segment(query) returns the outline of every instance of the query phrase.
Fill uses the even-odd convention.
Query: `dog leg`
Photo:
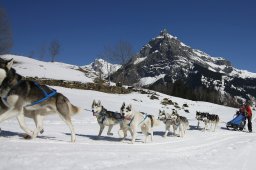
[[[25,138],[31,138],[33,135],[33,131],[28,128],[27,127],[25,123],[24,115],[25,114],[22,113],[18,114],[17,119],[22,130],[25,131],[28,136],[25,136]]]
[[[100,130],[98,136],[99,137],[100,137],[105,127],[105,125],[101,124],[100,125]]]
[[[215,132],[217,124],[216,122],[214,128],[213,132]]]
[[[153,129],[151,129],[151,142],[153,142]]]
[[[170,127],[166,126],[166,128],[165,133],[163,137],[166,138],[168,134],[169,130],[170,132]]]
[[[4,113],[0,115],[0,122],[1,122],[10,118],[15,117],[17,116],[18,112],[19,111],[11,109],[9,110],[8,110]]]
[[[199,129],[199,127],[200,121],[198,121],[197,129]]]
[[[123,129],[124,136],[123,137],[121,141],[122,142],[126,139],[127,135],[127,129]]]
[[[132,128],[133,133],[132,138],[132,143],[133,145],[136,139],[137,133],[136,132],[136,128],[134,128],[136,127]]]
[[[112,134],[111,131],[113,127],[113,125],[109,125],[109,126],[108,130],[107,135],[112,136],[113,136],[113,132]]]
[[[71,142],[75,142],[76,140],[75,132],[74,129],[71,119],[71,117],[67,116],[64,117],[63,115],[59,114],[60,116],[64,121],[69,128],[71,132]]]
[[[37,137],[39,132],[43,129],[43,117],[40,115],[35,115],[34,119],[36,126],[36,128],[33,133],[33,137],[31,138],[36,138]]]

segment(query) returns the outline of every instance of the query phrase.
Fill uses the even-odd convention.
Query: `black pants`
[[[247,117],[248,123],[248,128],[249,132],[252,132],[252,122],[251,121],[252,117]]]

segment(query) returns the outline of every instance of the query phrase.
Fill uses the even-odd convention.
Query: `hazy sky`
[[[35,58],[39,57],[40,50],[43,47],[48,49],[49,43],[55,39],[59,40],[61,47],[61,52],[57,60],[58,61],[79,65],[83,65],[88,64],[98,57],[104,46],[114,45],[121,40],[131,42],[136,53],[150,40],[158,35],[162,29],[167,28],[170,33],[186,44],[194,48],[199,49],[213,56],[223,57],[231,61],[234,66],[241,69],[245,69],[256,72],[256,59],[255,55],[256,45],[256,1],[252,0],[125,0],[34,0],[0,0],[0,5],[5,9],[10,21],[12,28],[14,41],[13,54],[30,55],[32,51],[35,51]],[[43,59],[49,61],[49,57]]]

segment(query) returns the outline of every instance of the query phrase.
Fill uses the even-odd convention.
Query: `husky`
[[[180,137],[184,137],[185,134],[187,129],[188,129],[189,125],[188,119],[185,117],[179,115],[175,109],[172,114],[170,116],[170,120],[174,123],[177,128],[179,128],[179,135]]]
[[[38,134],[43,128],[43,117],[50,114],[58,113],[61,118],[62,118],[69,128],[71,132],[71,142],[75,142],[76,138],[74,128],[71,120],[71,116],[76,114],[80,112],[80,108],[77,107],[71,104],[67,97],[60,93],[56,92],[48,86],[44,85],[40,85],[36,82],[27,80],[24,80],[22,76],[16,73],[15,69],[12,69],[13,59],[4,62],[0,60],[0,83],[1,81],[0,90],[1,101],[0,108],[0,122],[13,117],[16,117],[21,127],[26,133],[30,138],[36,138]],[[36,126],[36,130],[32,131],[27,127],[25,123],[24,116],[29,117],[34,119]]]
[[[96,116],[97,120],[98,123],[100,127],[100,131],[99,132],[98,137],[100,137],[105,127],[105,126],[109,126],[107,134],[108,135],[112,136],[113,134],[111,131],[114,125],[119,124],[120,124],[120,128],[121,127],[123,119],[122,115],[120,113],[109,111],[102,106],[101,101],[95,102],[97,101],[93,100],[92,107],[93,116]]]
[[[207,128],[208,130],[208,124],[210,124],[210,129],[212,129],[213,124],[214,126],[213,132],[214,130],[215,132],[216,127],[219,122],[219,116],[214,114],[211,114],[207,112],[198,112],[197,110],[196,114],[196,118],[198,121],[197,129],[198,127],[199,129],[199,125],[200,121],[204,122],[205,126],[204,125],[204,130],[205,132]]]
[[[152,115],[149,115],[145,113],[141,112],[137,112],[132,109],[132,105],[131,104],[127,106],[126,106],[124,102],[123,105],[121,107],[120,111],[123,117],[124,117],[122,129],[124,133],[124,136],[122,140],[123,141],[126,139],[127,135],[127,131],[129,130],[131,134],[132,138],[132,143],[134,143],[136,139],[137,133],[137,128],[140,127],[142,132],[145,136],[144,142],[145,144],[150,133],[151,139],[152,142],[153,140],[153,127],[159,125],[159,121]]]
[[[170,129],[171,125],[173,128],[173,132],[174,136],[176,134],[175,132],[177,128],[177,127],[174,121],[170,119],[170,115],[172,114],[165,112],[165,110],[161,111],[160,109],[159,112],[158,120],[162,121],[165,125],[165,133],[163,137],[166,138],[168,134],[169,131],[170,133]]]
[[[208,120],[207,121],[207,116],[210,114],[207,112],[202,112],[196,111],[196,119],[198,120],[197,129],[199,129],[200,121],[204,122],[205,124],[206,122],[205,126],[207,124]]]

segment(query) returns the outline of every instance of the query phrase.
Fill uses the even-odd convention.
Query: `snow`
[[[60,80],[75,81],[84,82],[84,83],[88,82],[92,82],[94,81],[90,78],[86,77],[84,73],[74,69],[78,67],[77,66],[63,63],[55,62],[46,62],[40,61],[26,57],[22,56],[12,55],[2,55],[1,57],[5,59],[9,59],[13,58],[15,62],[19,62],[18,63],[13,65],[14,69],[16,69],[17,73],[21,74],[22,76],[29,77],[47,78],[52,79]]]
[[[85,69],[89,69],[91,71],[95,72],[95,74],[99,74],[99,72],[101,72],[105,78],[106,77],[110,75],[108,74],[111,74],[115,72],[120,68],[121,68],[121,65],[119,64],[112,64],[102,59],[94,59],[96,60],[92,63],[88,65],[82,66],[79,68]]]
[[[144,57],[142,58],[138,58],[134,61],[134,65],[138,64],[146,59],[148,57]]]
[[[225,122],[232,119],[237,109],[204,102],[195,102],[158,93],[160,100],[150,100],[146,94],[133,93],[129,94],[108,94],[94,91],[71,89],[59,87],[53,87],[68,97],[72,103],[84,109],[81,113],[73,117],[73,121],[77,136],[77,143],[70,143],[70,134],[69,130],[63,121],[56,115],[45,117],[44,124],[44,128],[45,132],[37,138],[32,140],[26,140],[21,137],[23,132],[20,128],[16,119],[10,119],[0,124],[2,131],[0,135],[0,169],[7,170],[11,169],[42,170],[61,170],[65,169],[88,170],[95,170],[146,169],[153,170],[158,169],[165,170],[169,169],[176,170],[184,169],[209,170],[251,170],[255,169],[254,159],[256,154],[256,133],[250,133],[224,130]],[[157,116],[159,109],[171,110],[172,106],[165,107],[159,103],[165,97],[169,98],[181,106],[185,103],[188,104],[190,113],[185,113],[183,109],[178,110],[179,114],[187,117],[190,124],[190,128],[183,139],[170,134],[167,138],[162,138],[165,128],[162,122],[155,128],[153,141],[146,144],[142,143],[143,135],[139,132],[135,144],[130,144],[130,134],[125,142],[120,142],[117,132],[119,128],[115,125],[112,131],[115,135],[111,136],[106,136],[106,128],[101,139],[96,140],[99,128],[95,118],[90,111],[93,99],[100,100],[108,110],[119,111],[123,101],[133,104],[133,109]],[[221,120],[215,132],[209,131],[204,132],[195,128],[197,124],[195,117],[195,111],[205,111],[219,115]],[[34,124],[31,119],[25,119],[30,128],[34,128]],[[255,131],[255,121],[253,118],[253,130]],[[136,101],[133,99],[140,99]],[[254,110],[253,115],[256,114]]]
[[[162,78],[164,78],[165,74],[160,74],[160,75],[153,77],[144,77],[140,79],[139,84],[142,86],[153,84],[153,83]]]

